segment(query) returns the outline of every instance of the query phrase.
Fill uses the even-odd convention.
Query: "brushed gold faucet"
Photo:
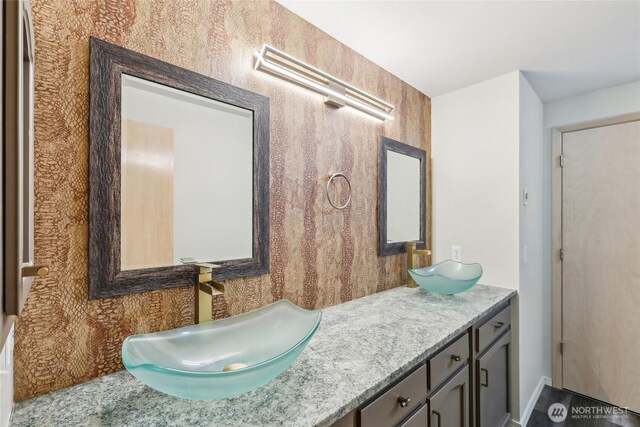
[[[414,265],[413,260],[414,255],[422,255],[431,256],[431,250],[427,249],[416,249],[416,241],[408,241],[407,244],[407,269],[414,269]],[[407,286],[410,288],[414,288],[418,286],[411,276],[411,275],[407,274]]]
[[[212,320],[212,310],[213,296],[225,293],[225,286],[213,280],[213,269],[221,267],[220,265],[209,263],[199,263],[193,258],[181,258],[181,262],[186,265],[192,265],[195,269],[194,322],[196,324],[208,322]]]

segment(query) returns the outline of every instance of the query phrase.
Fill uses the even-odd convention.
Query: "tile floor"
[[[558,426],[571,427],[577,426],[596,427],[640,427],[640,415],[631,413],[621,414],[620,409],[569,391],[545,386],[527,423],[527,427],[554,427]],[[560,422],[553,422],[548,415],[548,411],[551,405],[556,403],[562,403],[567,409],[567,416],[565,420]],[[613,413],[615,409],[619,413]],[[586,414],[590,411],[591,415]]]

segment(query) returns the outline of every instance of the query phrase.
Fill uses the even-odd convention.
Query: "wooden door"
[[[562,141],[563,164],[562,173],[562,300],[563,352],[562,367],[564,388],[616,405],[640,412],[640,291],[640,120],[626,123],[564,133]]]
[[[121,270],[131,270],[175,265],[173,248],[174,242],[174,129],[133,120],[122,120],[121,157]]]
[[[469,369],[466,365],[462,370],[451,379],[438,391],[428,400],[430,427],[469,427]]]
[[[476,385],[477,418],[479,427],[501,427],[506,425],[511,418],[510,411],[509,388],[509,352],[512,332],[508,331],[477,360]]]

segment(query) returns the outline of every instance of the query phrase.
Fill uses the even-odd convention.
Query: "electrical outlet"
[[[460,246],[452,246],[452,250],[451,254],[452,260],[459,262],[462,262],[462,247]]]
[[[523,206],[527,206],[529,201],[529,192],[527,188],[523,188],[522,200]]]

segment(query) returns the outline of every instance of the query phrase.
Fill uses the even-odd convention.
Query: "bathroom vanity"
[[[323,320],[309,345],[291,367],[265,386],[234,398],[214,401],[193,401],[171,397],[145,386],[125,370],[15,404],[11,426],[42,425],[82,425],[147,426],[151,425],[280,426],[337,426],[341,427],[398,426],[498,426],[508,419],[509,385],[510,300],[515,294],[514,290],[482,285],[477,285],[468,291],[454,296],[435,295],[418,288],[399,287],[324,309]]]
[[[510,419],[509,376],[509,354],[511,339],[511,307],[506,303],[498,306],[462,334],[448,342],[432,356],[412,369],[404,376],[384,389],[373,398],[334,424],[333,427],[377,427],[462,426],[503,427]]]

